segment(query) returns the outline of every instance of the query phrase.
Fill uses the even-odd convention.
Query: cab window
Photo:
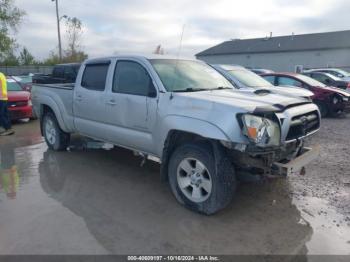
[[[87,64],[84,71],[82,79],[81,86],[87,89],[91,90],[100,91],[105,91],[107,72],[108,74],[109,63],[101,63],[99,64]]]
[[[114,75],[113,87],[112,90],[114,93],[118,93],[134,95],[143,96],[150,96],[151,92],[154,96],[155,90],[151,78],[146,70],[143,66],[136,62],[130,61],[119,61],[117,63]]]

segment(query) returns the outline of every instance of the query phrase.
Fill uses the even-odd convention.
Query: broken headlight
[[[276,146],[280,145],[281,133],[280,129],[279,124],[269,119],[262,117],[249,114],[242,115],[243,129],[243,134],[247,136],[250,140],[258,146],[264,147],[271,146]]]

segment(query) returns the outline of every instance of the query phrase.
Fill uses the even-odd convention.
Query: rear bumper
[[[11,120],[18,120],[28,118],[32,118],[32,106],[28,106],[30,105],[26,106],[14,107],[9,107],[9,112]]]
[[[312,148],[308,148],[306,147],[301,150],[301,154],[299,156],[287,163],[281,163],[277,162],[273,163],[273,171],[274,169],[276,175],[286,176],[298,173],[302,170],[302,168],[314,160],[319,156],[320,151],[320,147],[321,146],[317,145]]]

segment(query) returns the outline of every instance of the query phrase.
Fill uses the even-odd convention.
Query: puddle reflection
[[[19,185],[19,176],[18,167],[16,166],[15,157],[15,153],[13,148],[9,146],[2,146],[0,149],[0,192],[3,191],[6,195],[8,199],[16,199],[16,197]]]
[[[312,228],[302,218],[299,211],[293,204],[289,194],[288,181],[282,180],[264,185],[243,185],[238,192],[235,201],[224,211],[214,216],[207,217],[193,213],[178,205],[165,184],[161,183],[159,179],[159,165],[148,162],[142,169],[139,165],[141,160],[126,150],[119,149],[110,151],[96,150],[90,150],[82,152],[57,152],[47,151],[39,165],[40,183],[44,191],[51,197],[76,214],[84,219],[89,230],[99,243],[111,253],[183,253],[244,254],[307,254],[306,242],[312,237]]]

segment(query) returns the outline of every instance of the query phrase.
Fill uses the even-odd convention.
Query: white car
[[[291,86],[276,87],[266,80],[260,76],[241,66],[235,65],[222,65],[216,64],[211,66],[223,75],[227,79],[238,89],[241,91],[252,91],[256,92],[258,90],[267,90],[271,92],[276,94],[280,94],[291,97],[301,97],[310,100],[314,94],[310,91],[302,88]]]
[[[339,78],[340,78],[345,81],[350,81],[350,73],[342,69],[334,68],[320,68],[318,69],[314,69],[304,70],[303,73],[320,72],[328,73]]]

